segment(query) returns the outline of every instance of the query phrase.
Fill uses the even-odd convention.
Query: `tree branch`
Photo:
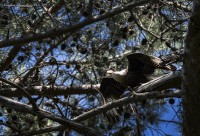
[[[31,106],[29,106],[25,104],[20,103],[5,97],[1,96],[0,97],[0,103],[5,106],[16,110],[21,112],[28,113],[33,114],[31,115],[36,115],[43,118],[47,118],[51,120],[59,123],[63,125],[67,128],[71,129],[83,134],[87,134],[100,136],[100,134],[96,131],[93,129],[89,128],[77,123],[71,121],[67,119],[63,119],[59,117],[54,115],[51,113],[47,111],[43,110],[34,111]]]
[[[50,95],[53,96],[64,95],[83,94],[93,94],[98,93],[99,87],[100,89],[100,84],[95,84],[97,85],[86,85],[71,87],[59,86],[54,86],[54,88],[53,90],[51,86],[34,86],[24,87],[25,90],[31,95],[37,95],[46,96]],[[138,93],[144,92],[142,91],[148,92],[152,90],[153,87],[154,89],[154,91],[161,91],[165,89],[172,88],[181,88],[181,75],[180,71],[176,71],[176,72],[163,75],[149,82],[143,84],[136,90]],[[0,89],[0,95],[2,95],[8,97],[15,97],[24,96],[24,95],[19,89],[13,88],[4,88]]]
[[[0,81],[4,82],[14,87],[15,87],[22,93],[26,96],[32,105],[34,110],[39,110],[35,102],[31,96],[25,89],[18,85],[12,82],[0,77]]]
[[[155,79],[141,85],[136,91],[138,93],[147,92],[151,92],[152,90],[155,91],[160,91],[170,88],[176,88],[181,89],[181,81],[182,83],[181,75],[181,71],[175,71],[177,72],[168,73],[170,74],[163,75]]]
[[[141,101],[148,99],[161,99],[171,97],[175,97],[180,98],[182,95],[182,91],[178,90],[173,92],[162,92],[164,93],[158,92],[164,89],[173,88],[179,88],[181,85],[181,72],[179,71],[175,71],[177,72],[170,73],[157,78],[143,85],[134,91],[139,92],[145,92],[143,93],[138,93],[131,95],[133,96],[123,98],[113,102],[114,103],[109,103],[100,107],[97,108],[90,111],[86,112],[83,114],[74,118],[73,121],[78,122],[89,119],[90,118],[96,115],[100,114],[109,110],[116,107],[120,107],[120,106],[129,104],[129,103]],[[67,129],[62,125],[59,126],[48,128],[44,128],[39,130],[31,131],[27,131],[26,133],[34,135],[35,134],[40,134],[51,131],[55,131]]]
[[[8,54],[8,57],[4,60],[3,61],[2,63],[1,61],[0,69],[0,73],[4,71],[12,62],[15,57],[16,57],[18,53],[21,49],[22,46],[15,46],[17,47],[13,47]]]
[[[46,96],[50,95],[52,96],[65,95],[82,94],[94,94],[99,92],[97,91],[100,87],[100,84],[96,84],[98,85],[85,85],[73,87],[58,86],[60,87],[54,86],[53,90],[51,86],[34,86],[24,87],[25,90],[31,95],[35,95]],[[19,90],[20,89],[12,88],[2,88],[4,89],[0,89],[0,95],[8,97],[17,97],[24,96],[24,93]]]
[[[162,93],[158,92],[164,89],[173,88],[179,88],[181,84],[181,72],[179,71],[175,71],[177,72],[167,74],[153,80],[149,82],[144,84],[137,89],[133,92],[132,96],[125,97],[120,99],[97,108],[87,112],[73,119],[75,121],[82,121],[92,117],[92,116],[97,115],[101,113],[105,112],[113,108],[119,107],[130,103],[135,102],[141,101],[149,99],[159,99],[171,97],[176,97],[180,98],[182,95],[182,91],[178,90],[178,91]],[[136,92],[141,92],[139,93],[134,93]],[[179,83],[178,85],[176,84]],[[140,93],[143,92],[145,93]]]
[[[0,48],[16,45],[17,46],[27,43],[35,41],[39,41],[43,39],[52,37],[53,35],[58,36],[72,32],[74,32],[88,25],[105,19],[109,18],[126,11],[131,10],[136,7],[139,6],[143,5],[150,2],[151,1],[159,1],[157,0],[142,0],[140,1],[133,2],[129,4],[128,4],[125,6],[118,7],[114,8],[108,12],[104,13],[104,14],[88,18],[81,22],[74,25],[69,26],[60,28],[54,28],[49,30],[44,33],[32,34],[19,38],[14,38],[7,40],[0,41]]]

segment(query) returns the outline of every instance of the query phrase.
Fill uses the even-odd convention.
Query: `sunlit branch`
[[[98,92],[95,90],[99,89],[100,85],[101,84],[96,84],[98,85],[86,85],[70,87],[60,86],[59,87],[55,86],[54,86],[53,90],[51,86],[34,86],[24,87],[29,94],[32,95],[48,96],[49,95],[53,96],[64,95],[82,94],[94,94]],[[24,96],[24,94],[23,93],[18,90],[20,89],[12,88],[2,88],[4,89],[0,89],[0,95],[2,95],[8,97],[15,97]]]

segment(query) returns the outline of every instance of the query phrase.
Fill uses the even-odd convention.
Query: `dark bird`
[[[125,88],[129,87],[133,88],[151,80],[150,76],[154,73],[155,69],[161,69],[175,71],[176,67],[170,64],[169,63],[169,59],[165,58],[166,59],[161,59],[157,57],[140,53],[133,53],[126,55],[127,60],[128,58],[128,66],[126,69],[119,71],[113,71],[111,70],[107,71],[107,75],[103,78],[101,82],[100,91],[105,99],[104,98],[104,103],[114,101],[112,100],[118,99],[122,96],[127,89]],[[119,119],[119,115],[122,115],[123,109],[122,107],[117,109],[113,109],[109,111],[105,114],[109,122],[117,122]]]

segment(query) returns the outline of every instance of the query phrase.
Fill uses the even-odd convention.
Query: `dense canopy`
[[[192,6],[193,2],[189,0],[179,0],[175,1],[169,0],[48,0],[29,0],[13,1],[0,0],[0,80],[0,104],[2,105],[0,109],[0,134],[5,135],[81,135],[136,135],[140,136],[145,135],[175,135],[182,134],[181,128],[182,124],[182,107],[180,73],[182,68],[184,41],[186,36],[189,20],[192,14]],[[99,92],[102,79],[108,69],[118,71],[127,68],[127,59],[123,56],[126,52],[141,53],[150,56],[155,56],[157,60],[165,60],[166,63],[159,62],[154,74],[157,78],[151,82],[143,84],[138,84],[132,87],[138,86],[140,88],[133,88],[134,92],[119,98],[115,101],[102,106],[100,93]],[[132,114],[125,114],[120,118],[118,123],[109,123],[103,114],[113,108],[120,108],[122,105],[127,106],[132,105]],[[146,73],[152,74],[154,69],[143,69]],[[178,71],[170,73],[164,69],[171,69],[175,70],[175,66]],[[133,56],[128,56],[129,64],[130,69],[133,65],[129,63]],[[166,128],[167,124],[174,125]],[[110,80],[105,82],[113,82]]]

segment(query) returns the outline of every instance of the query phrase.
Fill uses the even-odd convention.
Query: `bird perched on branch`
[[[138,86],[143,83],[147,82],[151,80],[149,77],[154,73],[155,69],[161,69],[175,71],[176,67],[171,64],[169,64],[169,59],[165,58],[166,59],[161,59],[157,57],[140,53],[130,53],[132,54],[127,54],[126,57],[128,60],[128,66],[126,69],[119,71],[113,71],[111,70],[107,71],[107,75],[103,78],[101,82],[100,91],[105,99],[103,103],[110,102],[115,99],[119,99],[126,90],[127,86],[132,88]],[[117,122],[119,119],[119,115],[122,115],[123,109],[122,107],[117,109],[113,109],[107,112],[106,114],[107,120],[113,122]]]

